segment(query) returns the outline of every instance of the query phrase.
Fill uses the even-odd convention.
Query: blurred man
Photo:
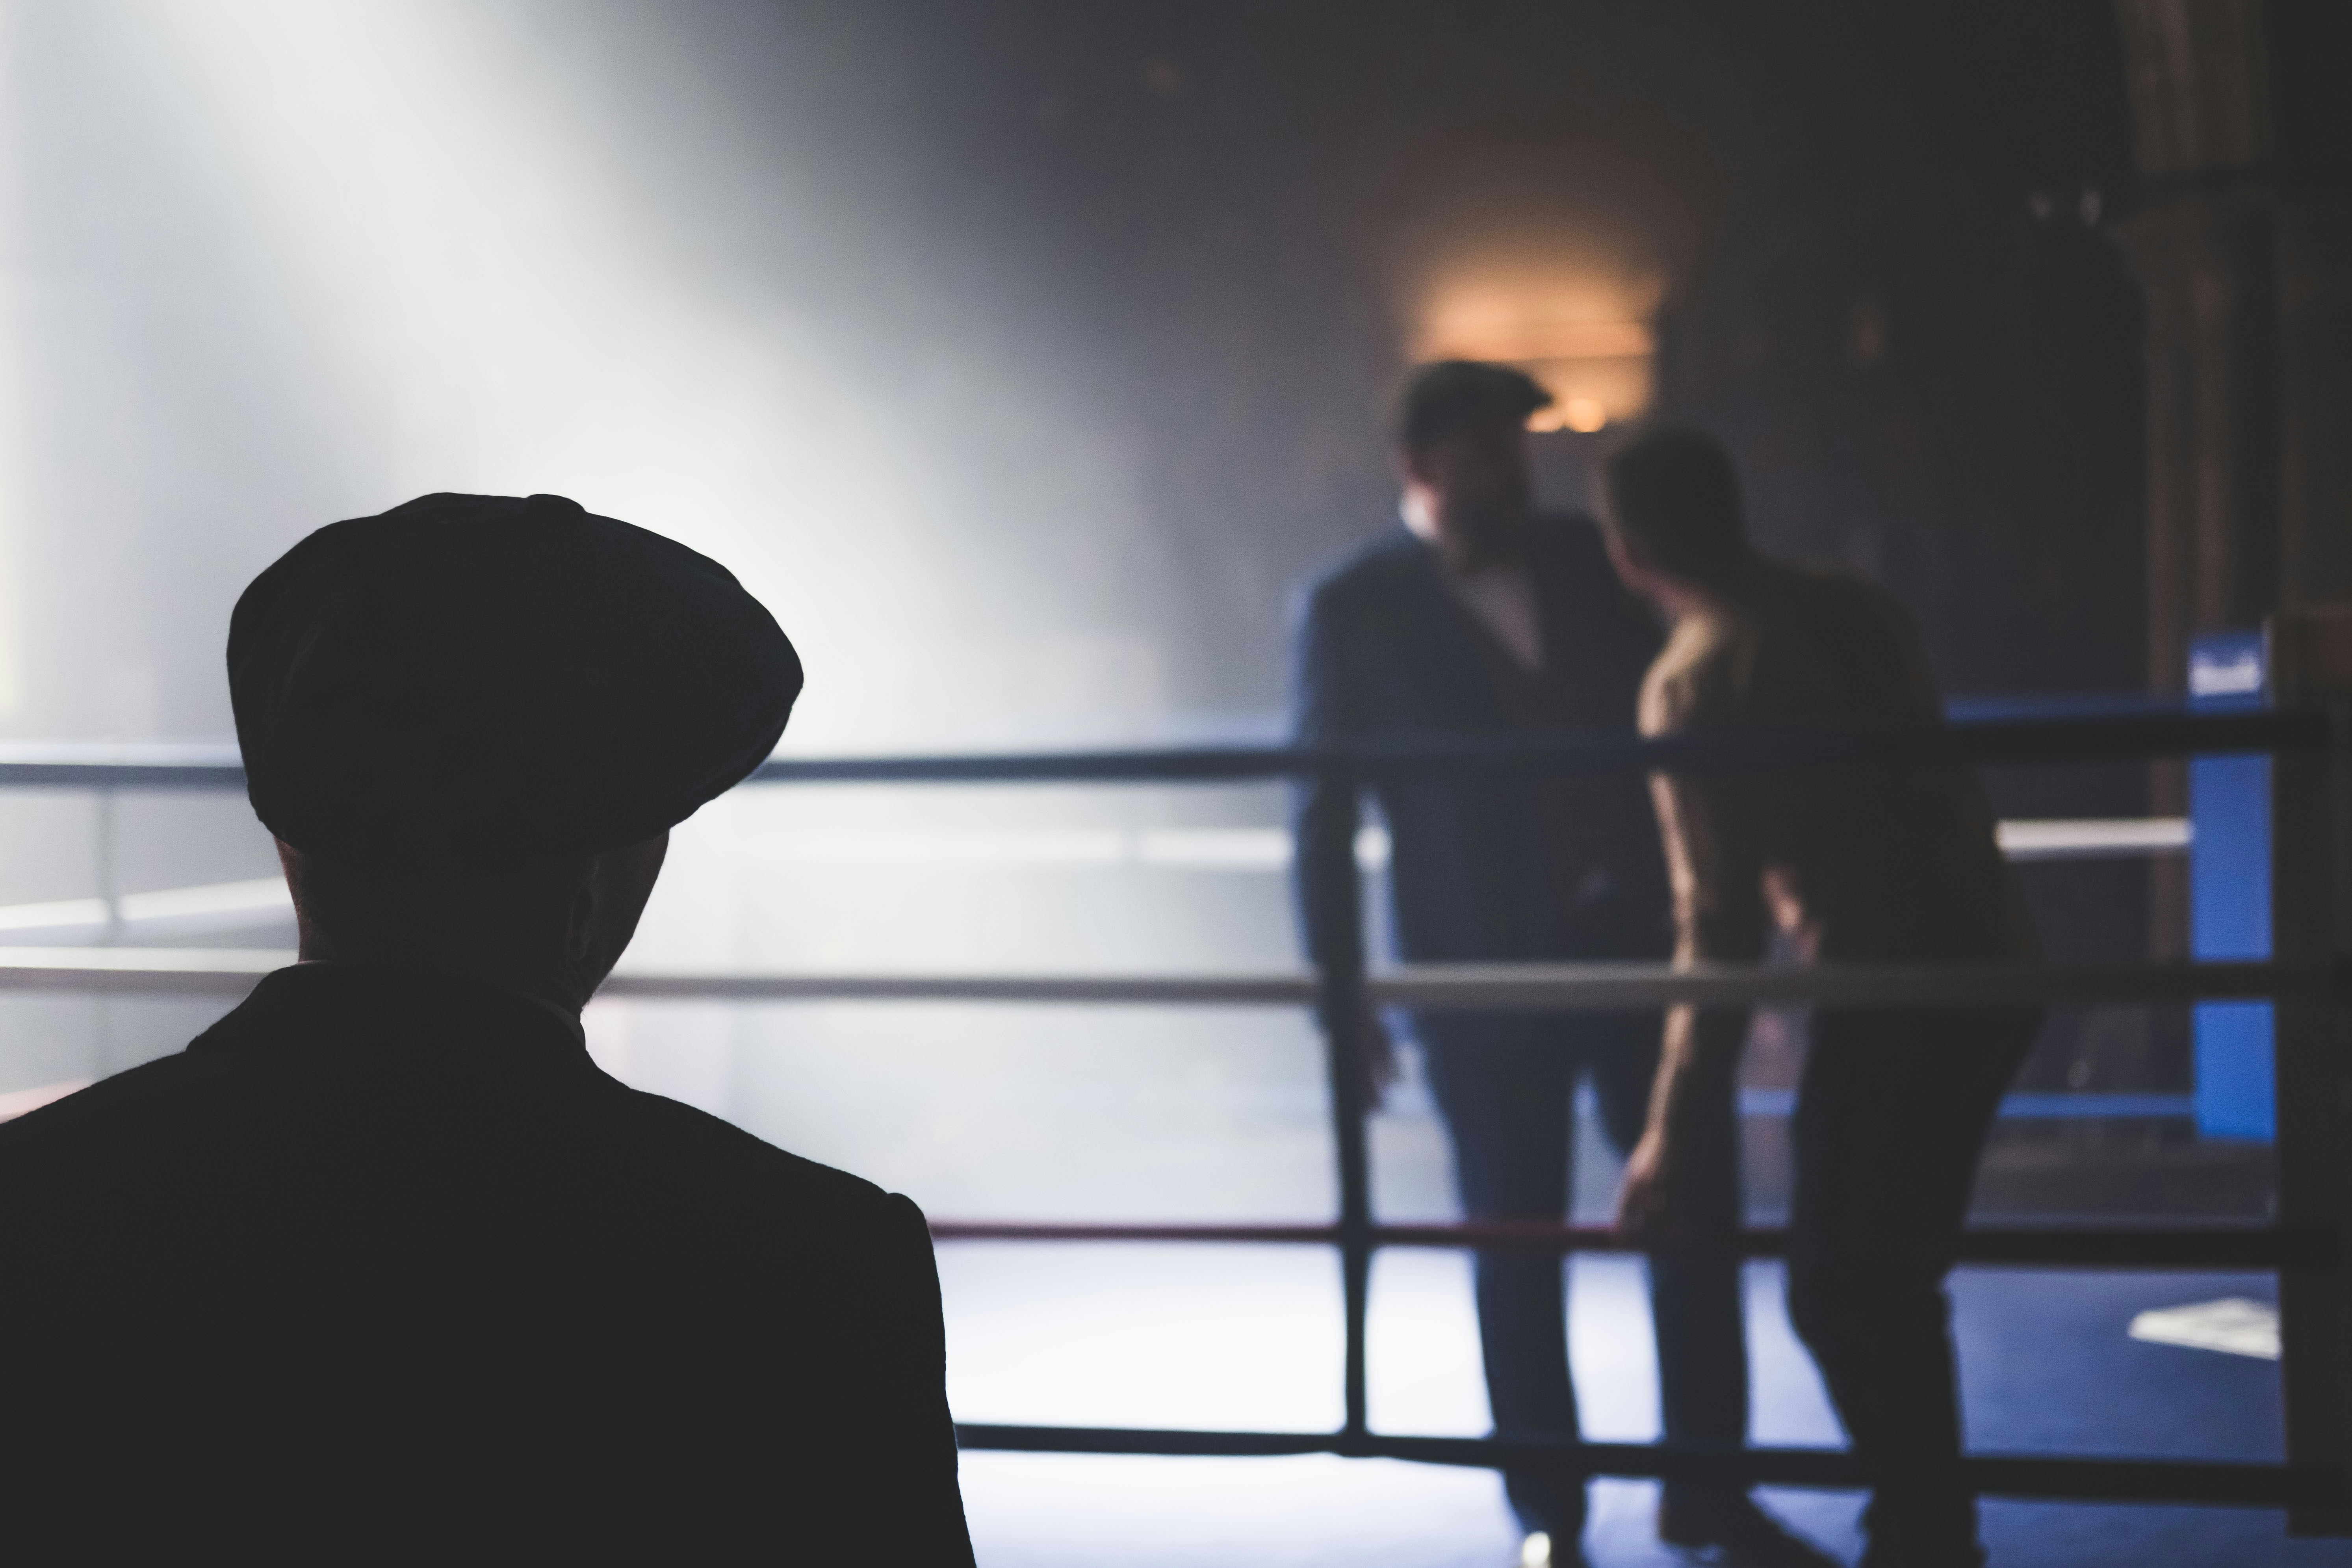
[[[1973,1503],[1959,1473],[1960,1433],[1942,1280],[1952,1265],[1983,1141],[2039,1022],[2033,1012],[1922,1007],[1817,1011],[1792,1131],[1796,1177],[1789,1280],[1790,1316],[1814,1357],[1874,1490],[1865,1519],[1871,1568],[1945,1568],[1980,1563]],[[2037,951],[2017,883],[1996,845],[1993,817],[1971,776],[1956,766],[1659,775],[1652,784],[1673,879],[1680,961],[1758,962],[1776,922],[1807,960],[1827,963],[2030,962]],[[1769,724],[1936,725],[1943,715],[1916,632],[1895,603],[1855,575],[1768,562],[1748,547],[1735,472],[1718,446],[1697,433],[1666,430],[1639,437],[1609,458],[1603,476],[1608,548],[1622,580],[1672,619],[1674,631],[1641,692],[1641,728],[1651,736]],[[1621,1195],[1622,1221],[1638,1235],[1666,1242],[1720,1239],[1738,1225],[1736,1067],[1748,1026],[1747,1010],[1683,1008],[1670,1013],[1658,1089]]]
[[[1615,580],[1591,521],[1534,511],[1525,423],[1550,396],[1525,374],[1499,366],[1453,361],[1424,367],[1405,388],[1395,431],[1404,524],[1315,583],[1305,595],[1294,669],[1294,739],[1306,747],[1400,736],[1535,734],[1633,728],[1641,678],[1662,641],[1655,623]],[[1658,958],[1669,950],[1665,884],[1655,829],[1638,779],[1603,775],[1544,781],[1422,780],[1383,782],[1377,795],[1391,837],[1392,921],[1400,957],[1415,962]],[[1608,1135],[1622,1153],[1642,1129],[1658,1051],[1656,1014],[1423,1014],[1411,1020],[1454,1145],[1462,1202],[1473,1219],[1562,1221],[1569,1214],[1574,1089],[1589,1079]],[[1542,1252],[1491,1250],[1475,1258],[1476,1303],[1496,1433],[1506,1438],[1574,1439],[1579,1420],[1567,1357],[1561,1260]],[[1746,1436],[1746,1370],[1736,1266],[1726,1260],[1657,1259],[1652,1273],[1666,1436],[1690,1447],[1736,1448]],[[1677,1484],[1664,1492],[1659,1531],[1675,1544],[1722,1547],[1727,1563],[1821,1563],[1732,1489]],[[1529,1539],[1528,1561],[1576,1563],[1586,1507],[1583,1481],[1552,1468],[1508,1472],[1507,1497]],[[1320,787],[1300,795],[1297,842],[1310,842],[1355,800]],[[1306,945],[1318,962],[1332,950],[1341,919],[1299,883]],[[1387,1046],[1376,1019],[1324,1019],[1378,1059]]]
[[[255,811],[278,839],[299,920],[300,956],[187,1047],[0,1128],[0,1339],[16,1356],[0,1413],[0,1557],[10,1563],[971,1564],[943,1383],[940,1308],[925,1222],[911,1203],[605,1077],[586,1055],[579,1015],[627,944],[662,864],[668,828],[757,767],[777,742],[803,678],[791,643],[725,569],[678,544],[558,499],[440,495],[312,533],[251,584],[230,622],[229,685]]]

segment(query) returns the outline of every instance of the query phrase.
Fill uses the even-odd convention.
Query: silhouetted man
[[[1294,670],[1294,739],[1307,746],[1401,737],[1633,730],[1640,679],[1662,642],[1656,624],[1614,579],[1592,522],[1533,510],[1525,423],[1550,396],[1523,374],[1501,366],[1447,361],[1420,370],[1402,395],[1395,438],[1405,523],[1311,585],[1304,599]],[[1391,837],[1392,922],[1399,956],[1415,962],[1657,958],[1669,950],[1665,886],[1656,832],[1640,781],[1625,775],[1543,781],[1390,780],[1377,795]],[[1641,1131],[1657,1058],[1657,1015],[1421,1013],[1411,1020],[1452,1138],[1462,1204],[1473,1219],[1562,1221],[1569,1214],[1573,1098],[1580,1077],[1591,1081],[1604,1130],[1622,1153]],[[1491,1250],[1475,1257],[1476,1300],[1490,1404],[1499,1437],[1575,1438],[1579,1421],[1567,1354],[1561,1260],[1541,1252]],[[1658,1259],[1652,1276],[1664,1422],[1669,1439],[1698,1447],[1737,1448],[1746,1437],[1746,1373],[1736,1265],[1727,1260]],[[1665,1489],[1659,1532],[1675,1544],[1724,1547],[1727,1563],[1820,1563],[1733,1489],[1681,1484]],[[1506,1488],[1535,1562],[1576,1563],[1586,1509],[1583,1480],[1543,1468],[1508,1472]],[[1310,842],[1353,799],[1321,788],[1301,792],[1297,841]],[[1307,946],[1318,962],[1330,952],[1340,918],[1299,885]],[[1322,1020],[1357,1036],[1371,1058],[1386,1049],[1376,1020]]]
[[[724,568],[678,544],[562,500],[438,495],[312,533],[251,584],[230,623],[230,689],[255,811],[278,839],[300,921],[300,956],[187,1047],[0,1128],[0,1339],[14,1358],[0,1413],[0,1557],[10,1563],[970,1564],[943,1377],[941,1313],[925,1222],[908,1200],[777,1150],[701,1112],[617,1084],[586,1056],[579,1014],[626,945],[661,867],[668,829],[769,755],[803,680],[791,643]]]
[[[1973,1501],[1958,1469],[1961,1441],[1944,1292],[1985,1137],[2039,1022],[2033,1011],[1920,1007],[1817,1010],[1792,1130],[1795,1172],[1789,1304],[1875,1489],[1865,1518],[1871,1568],[1936,1568],[1980,1563]],[[1939,766],[1659,775],[1652,785],[1673,878],[1680,960],[1757,962],[1776,922],[1809,961],[1836,963],[2026,962],[2037,952],[2019,889],[1998,847],[1989,806],[1965,769]],[[1916,634],[1895,603],[1855,575],[1770,563],[1748,548],[1733,467],[1704,435],[1665,429],[1633,440],[1605,463],[1604,509],[1610,552],[1624,581],[1674,620],[1674,632],[1642,689],[1641,727],[1652,736],[1769,724],[1934,725],[1943,714]],[[1660,1240],[1720,1239],[1738,1225],[1736,1068],[1749,1016],[1744,1008],[1671,1012],[1657,1094],[1621,1195],[1624,1223]]]

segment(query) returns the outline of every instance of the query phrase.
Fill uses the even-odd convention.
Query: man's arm
[[[1359,825],[1360,804],[1353,789],[1336,787],[1321,775],[1300,780],[1292,789],[1293,890],[1303,945],[1309,962],[1321,965],[1347,935],[1360,930],[1360,910],[1352,901],[1343,906],[1311,875],[1312,847],[1342,837],[1351,841]],[[1290,744],[1307,750],[1337,743],[1351,738],[1357,729],[1336,614],[1324,593],[1311,593],[1305,597],[1296,619],[1290,685]]]
[[[920,1211],[908,1197],[891,1195],[873,1243],[876,1270],[867,1366],[854,1396],[860,1400],[854,1433],[844,1436],[863,1453],[837,1456],[866,1473],[845,1478],[846,1495],[826,1500],[861,1513],[859,1539],[869,1540],[880,1558],[912,1568],[972,1568],[973,1553],[960,1493],[956,1436],[945,1394],[945,1348],[941,1300],[929,1233]]]
[[[1752,1016],[1749,1007],[1700,1008],[1685,1005],[1669,1010],[1646,1131],[1628,1162],[1620,1199],[1620,1225],[1634,1234],[1662,1241],[1725,1234],[1738,1225],[1737,1070]],[[1764,952],[1768,921],[1763,900],[1764,834],[1754,779],[1740,775],[1656,775],[1651,787],[1673,887],[1677,929],[1676,963],[1758,962]],[[1670,691],[1645,696],[1643,729],[1654,735],[1689,728],[1692,704]]]
[[[1319,775],[1300,781],[1292,790],[1293,893],[1303,945],[1309,962],[1320,969],[1349,941],[1361,942],[1360,879],[1349,878],[1339,887],[1327,887],[1311,874],[1319,852],[1353,854],[1361,803],[1354,788],[1336,786]],[[1304,749],[1339,743],[1361,733],[1361,717],[1344,653],[1341,629],[1327,595],[1316,591],[1306,595],[1297,618],[1291,672],[1291,744]],[[1333,1021],[1318,1009],[1318,1022],[1328,1036],[1341,1030],[1354,1042],[1350,1057],[1362,1069],[1367,1102],[1377,1107],[1395,1072],[1393,1047],[1376,1012],[1367,1008],[1352,1019]]]

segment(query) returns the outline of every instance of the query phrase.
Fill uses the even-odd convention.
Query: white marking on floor
[[[2276,1361],[2281,1355],[2278,1311],[2273,1305],[2235,1296],[2209,1302],[2140,1311],[2130,1321],[2128,1336],[2141,1341]]]

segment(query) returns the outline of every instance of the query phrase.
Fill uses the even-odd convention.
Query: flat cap
[[[377,516],[331,523],[302,540],[247,587],[232,616],[226,663],[252,807],[277,837],[320,859],[497,874],[615,848],[661,833],[741,780],[773,751],[803,681],[797,653],[769,613],[723,566],[675,542],[549,494],[522,498],[444,494],[426,495]]]
[[[1528,374],[1503,363],[1448,359],[1418,366],[1408,377],[1399,395],[1395,417],[1395,437],[1400,446],[1412,449],[1493,421],[1517,423],[1553,402],[1553,395]]]

